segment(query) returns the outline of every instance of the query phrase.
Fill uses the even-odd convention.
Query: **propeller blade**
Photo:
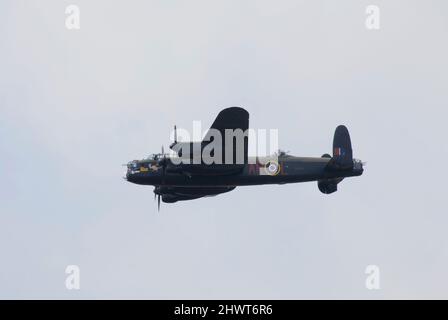
[[[163,186],[165,183],[165,177],[166,169],[166,165],[165,161],[164,161],[162,169],[162,179],[161,179],[162,181],[161,182]]]
[[[162,144],[162,155],[163,157],[160,163],[162,166],[162,171],[161,184],[164,185],[165,181],[166,168],[167,162],[166,154],[164,152],[164,147]]]
[[[158,212],[160,212],[160,195],[158,195]]]
[[[174,143],[177,143],[177,127],[178,126],[174,125]]]

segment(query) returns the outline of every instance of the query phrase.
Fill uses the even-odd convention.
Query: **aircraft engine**
[[[329,194],[333,193],[337,191],[337,184],[343,179],[338,179],[340,178],[336,179],[331,179],[319,180],[318,183],[318,187],[321,192],[325,194]]]
[[[324,181],[320,180],[322,181],[318,181],[318,187],[321,192],[325,194],[329,194],[333,193],[337,191],[337,184],[331,183]]]
[[[175,195],[169,194],[163,194],[162,197],[162,201],[166,203],[174,203],[178,201],[178,199]]]

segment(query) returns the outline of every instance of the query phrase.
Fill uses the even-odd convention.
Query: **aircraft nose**
[[[133,172],[129,171],[125,174],[127,175],[123,178],[125,179],[129,182],[134,182],[136,177],[135,176]]]
[[[123,179],[124,179],[129,181],[131,174],[129,169],[128,169],[123,177]]]

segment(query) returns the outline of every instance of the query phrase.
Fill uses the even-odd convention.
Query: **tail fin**
[[[349,176],[361,175],[363,171],[362,164],[359,160],[353,160],[351,141],[348,129],[343,125],[339,125],[335,131],[333,142],[333,158],[328,154],[324,154],[321,158],[331,158],[328,162],[326,169],[333,173],[340,174],[333,178],[329,178],[318,180],[318,187],[321,192],[325,194],[329,194],[337,191],[337,185],[344,179],[345,173],[349,172]]]
[[[343,125],[339,125],[335,131],[333,143],[333,156],[331,162],[332,166],[341,169],[349,169],[353,168],[353,156],[350,136],[347,128]]]

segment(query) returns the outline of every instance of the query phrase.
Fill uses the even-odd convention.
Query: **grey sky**
[[[446,188],[448,77],[448,4],[444,1],[280,1],[192,1],[26,1],[8,0],[0,2],[0,298],[444,298],[448,298],[448,256]],[[368,162],[364,176],[343,181],[337,193],[327,196],[320,193],[315,183],[240,188],[220,196],[163,206],[158,215],[151,188],[124,182],[122,163],[159,151],[161,144],[168,145],[172,124],[191,129],[193,119],[209,126],[220,109],[235,105],[245,107],[250,113],[251,128],[279,128],[280,146],[295,155],[319,156],[331,150],[332,135],[337,124],[346,124],[351,132],[355,156]],[[81,267],[81,291],[69,291],[64,287],[66,265],[75,264]],[[371,292],[364,287],[366,265],[377,264],[381,271],[381,290]],[[65,28],[65,6],[77,3],[81,10],[81,30],[70,31]],[[381,8],[381,30],[369,31],[365,28],[365,7],[373,3]]]

